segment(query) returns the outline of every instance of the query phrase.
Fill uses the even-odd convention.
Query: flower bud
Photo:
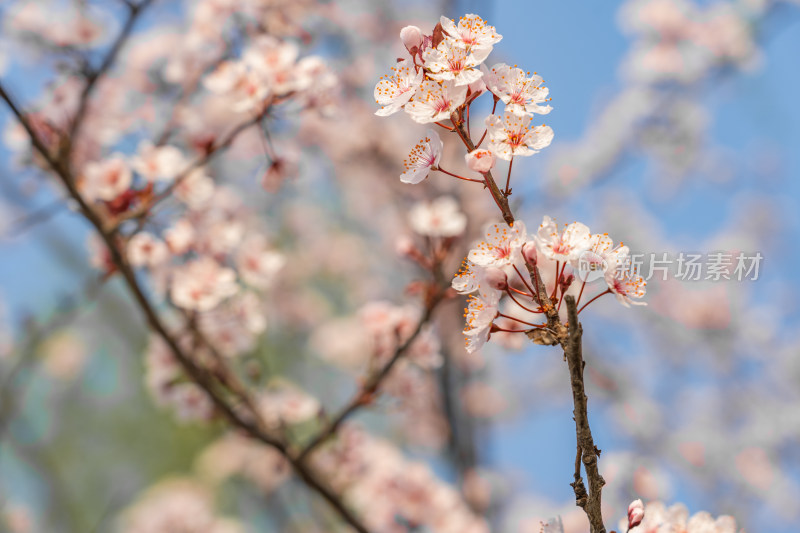
[[[497,290],[504,290],[508,287],[507,276],[503,270],[495,267],[489,267],[485,272],[485,282],[491,287]]]
[[[421,46],[423,40],[423,34],[419,27],[409,25],[401,29],[400,33],[400,37],[406,49],[410,49]]]
[[[477,149],[466,154],[465,159],[467,164],[470,169],[476,172],[483,173],[490,171],[494,167],[496,159],[493,153],[485,149]]]
[[[537,254],[536,245],[534,241],[529,241],[524,244],[521,251],[522,255],[526,262],[532,265],[536,265],[537,261]]]
[[[628,510],[628,529],[632,528],[639,525],[642,521],[645,514],[643,502],[640,498],[630,503]]]
[[[399,237],[398,237],[395,243],[395,250],[398,255],[403,256],[410,256],[415,255],[416,249],[414,242],[410,237],[404,235]]]

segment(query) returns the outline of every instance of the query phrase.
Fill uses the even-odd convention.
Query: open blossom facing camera
[[[374,96],[377,103],[383,107],[374,113],[379,116],[388,116],[398,111],[412,98],[423,79],[423,72],[420,68],[417,72],[408,60],[401,60],[392,68],[393,74],[382,78],[375,87]]]
[[[553,138],[553,130],[547,125],[531,126],[532,117],[527,115],[518,115],[507,110],[502,117],[490,115],[486,120],[490,142],[489,149],[502,159],[509,160],[515,156],[529,156],[550,145]]]
[[[405,171],[401,174],[400,179],[403,183],[417,184],[426,178],[431,170],[435,170],[440,160],[443,147],[443,143],[437,133],[429,129],[427,137],[423,139],[413,148],[408,157],[404,162]]]
[[[166,243],[148,232],[139,232],[130,239],[128,243],[127,250],[129,261],[134,266],[142,266],[155,267],[164,263],[169,257],[169,250]]]
[[[518,221],[511,227],[506,224],[494,224],[490,226],[483,241],[478,244],[476,248],[470,250],[468,257],[471,262],[482,267],[502,267],[514,264],[520,255],[520,251],[527,238],[524,222]]]
[[[590,232],[588,227],[578,221],[566,226],[563,231],[559,231],[558,226],[549,216],[545,216],[538,230],[535,240],[539,252],[550,260],[567,262],[577,260],[580,254],[590,247]]]
[[[502,40],[502,36],[497,33],[495,27],[488,25],[480,16],[473,14],[467,14],[459,19],[457,24],[452,20],[443,16],[440,19],[440,23],[448,38],[452,40],[455,46],[463,48],[468,51],[481,51],[488,50],[487,55],[492,49],[494,44]]]
[[[223,300],[235,294],[238,290],[235,272],[229,268],[223,267],[210,257],[203,257],[178,268],[174,271],[170,295],[174,304],[187,310],[206,311],[213,309]]]
[[[423,53],[424,64],[429,71],[429,77],[439,81],[452,80],[457,86],[470,84],[481,78],[482,72],[475,67],[479,66],[491,52],[491,48],[478,49],[471,52],[464,48],[459,46],[452,39],[444,39],[436,49],[428,48]]]
[[[449,80],[441,82],[426,80],[420,86],[414,99],[404,107],[406,111],[417,123],[431,123],[449,119],[451,114],[466,101],[467,85],[456,85],[455,81]]]
[[[132,183],[132,173],[122,154],[116,154],[103,161],[88,163],[85,168],[82,186],[82,192],[87,200],[100,200],[111,201],[129,189]]]

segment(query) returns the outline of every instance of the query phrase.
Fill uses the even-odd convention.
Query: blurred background
[[[648,282],[647,307],[625,308],[611,298],[600,299],[582,316],[590,417],[606,486],[603,494],[607,524],[616,524],[633,498],[685,504],[690,513],[731,514],[746,531],[793,532],[800,530],[800,350],[797,276],[800,198],[800,108],[795,104],[800,76],[800,7],[796,2],[639,0],[579,4],[514,0],[429,2],[345,0],[280,5],[265,15],[270,33],[299,44],[301,56],[318,55],[340,79],[333,103],[321,113],[287,108],[270,122],[270,140],[292,171],[278,173],[263,157],[259,132],[246,133],[208,167],[259,223],[287,262],[262,300],[267,326],[247,350],[249,360],[310,392],[332,413],[347,401],[359,376],[341,362],[357,342],[358,310],[371,301],[414,302],[413,281],[422,275],[395,251],[398,240],[413,237],[407,214],[414,202],[448,194],[457,197],[470,222],[448,265],[451,276],[486,222],[499,220],[490,197],[438,174],[415,188],[398,183],[403,160],[427,129],[400,113],[387,119],[374,116],[373,85],[405,51],[397,36],[408,23],[429,32],[440,17],[478,13],[503,36],[486,64],[505,62],[544,76],[554,110],[543,119],[556,132],[552,146],[515,164],[512,204],[531,232],[546,214],[565,222],[578,220],[643,254],[646,275],[653,255],[671,261],[665,280],[658,269]],[[148,487],[198,475],[225,430],[218,424],[182,423],[153,400],[144,379],[148,330],[122,283],[92,267],[88,226],[71,208],[55,181],[34,165],[6,106],[0,108],[0,361],[0,502],[10,531],[54,532],[125,531],[120,518]],[[486,517],[492,531],[539,532],[540,522],[560,515],[566,532],[587,530],[570,489],[576,446],[568,374],[558,349],[525,343],[489,344],[479,354],[467,355],[460,335],[463,300],[443,306],[435,323],[446,362],[418,403],[388,400],[358,414],[355,420],[460,489],[473,511]],[[123,1],[10,0],[0,5],[0,75],[25,107],[52,111],[68,104],[76,54],[97,64],[126,19]],[[135,122],[89,122],[85,130],[121,129],[103,148],[130,154],[166,112],[150,100],[175,101],[170,87],[184,83],[176,65],[193,65],[179,40],[197,21],[203,2],[161,0],[141,16],[112,76],[140,66],[153,83],[107,99],[109,108],[94,113],[136,117]],[[268,490],[232,477],[212,486],[217,509],[242,522],[245,531],[322,531],[311,518],[325,513],[296,480]],[[729,259],[721,279],[679,280],[679,254],[711,254],[761,256],[756,279],[734,279]],[[45,16],[78,12],[95,22],[99,34],[86,46],[66,44],[53,35],[76,28],[74,19]],[[454,139],[445,138],[447,168],[464,168]],[[177,120],[187,130],[193,123],[187,113]],[[197,101],[189,111],[212,114]],[[148,280],[158,296],[158,275]]]

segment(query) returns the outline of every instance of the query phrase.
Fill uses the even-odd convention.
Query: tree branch
[[[298,461],[302,462],[319,446],[335,434],[342,423],[358,410],[369,403],[395,365],[413,343],[421,332],[424,326],[430,319],[435,308],[443,297],[442,291],[430,300],[423,315],[409,338],[397,348],[388,362],[375,374],[369,380],[335,418],[314,437],[310,441],[298,455]]]
[[[577,307],[573,296],[567,294],[565,298],[568,311],[568,338],[562,343],[570,374],[574,406],[573,413],[576,427],[577,449],[575,480],[573,484],[577,505],[583,508],[590,521],[591,533],[605,533],[601,510],[601,492],[605,482],[599,472],[597,463],[600,451],[594,444],[588,418],[587,405],[583,375],[584,363],[582,355],[582,327],[578,320]],[[589,482],[588,495],[580,475],[578,458],[583,465]]]
[[[70,153],[63,154],[56,160],[39,139],[26,117],[0,82],[0,98],[4,100],[27,132],[35,149],[42,155],[73,199],[77,202],[80,211],[100,236],[108,249],[113,263],[120,273],[151,329],[157,333],[169,347],[187,375],[207,393],[218,410],[233,426],[242,430],[254,439],[274,448],[287,458],[299,477],[310,487],[317,492],[336,510],[343,520],[360,533],[370,532],[344,504],[337,495],[302,462],[292,455],[286,445],[276,436],[267,431],[258,413],[251,411],[248,418],[228,403],[215,375],[196,363],[181,347],[175,336],[170,333],[144,292],[129,264],[118,247],[114,232],[106,228],[103,220],[82,197],[65,162]]]
[[[67,139],[71,141],[79,136],[81,127],[86,116],[90,99],[98,81],[104,76],[113,65],[120,51],[128,39],[138,18],[144,10],[152,4],[153,0],[142,0],[139,4],[127,3],[129,10],[129,15],[122,29],[98,68],[90,72],[87,78],[87,82],[81,94],[77,110],[70,127]],[[65,152],[70,150],[71,145],[67,143]]]
[[[583,368],[585,364],[582,357],[582,328],[578,320],[578,314],[575,299],[570,295],[565,297],[568,310],[568,328],[562,323],[557,310],[550,299],[537,266],[526,262],[526,266],[532,281],[537,289],[533,296],[546,313],[549,332],[553,334],[552,344],[561,344],[569,368],[573,398],[577,446],[576,469],[575,478],[572,484],[576,497],[576,504],[582,508],[589,519],[592,533],[605,533],[601,511],[601,492],[605,481],[599,473],[597,462],[600,451],[594,444],[589,423],[583,377]],[[500,190],[490,171],[483,174],[487,185],[506,223],[512,225],[515,219],[508,203],[507,196]],[[475,150],[475,146],[466,130],[460,113],[454,113],[451,119],[456,132],[469,151]],[[580,475],[580,462],[584,466],[589,482],[589,490],[588,495]]]

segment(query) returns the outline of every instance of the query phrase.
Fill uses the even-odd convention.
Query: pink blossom
[[[142,231],[137,233],[128,241],[127,248],[127,254],[130,264],[134,266],[140,266],[155,267],[165,262],[169,257],[169,251],[166,244],[151,233]]]
[[[296,65],[299,49],[294,43],[287,41],[282,41],[270,36],[259,36],[243,54],[242,61],[253,71],[259,75],[270,92],[280,96],[285,95],[297,89]]]
[[[92,162],[87,164],[84,170],[84,179],[82,183],[82,192],[87,201],[100,200],[111,201],[129,189],[132,183],[132,174],[122,154],[115,154],[109,158],[99,162]]]
[[[519,116],[507,110],[504,114],[502,119],[495,115],[491,115],[485,120],[490,141],[489,148],[494,154],[503,159],[510,160],[515,156],[530,156],[549,146],[553,138],[553,130],[547,125],[531,126],[532,117],[527,115]]]
[[[468,51],[482,51],[491,52],[493,45],[502,40],[502,36],[497,33],[494,27],[489,25],[480,17],[474,14],[467,14],[459,19],[457,25],[453,20],[443,16],[439,19],[443,29],[447,34],[447,38],[452,40],[456,46],[466,49]]]
[[[682,504],[677,504],[667,507],[662,502],[654,501],[644,505],[644,517],[639,525],[629,529],[625,526],[628,520],[620,524],[620,528],[630,533],[658,533],[664,531],[679,531],[687,533],[736,533],[736,524],[733,518],[729,516],[721,516],[715,519],[708,512],[699,512],[689,517],[688,509]]]
[[[489,172],[495,165],[496,159],[494,155],[490,150],[482,149],[477,149],[464,155],[467,164],[470,169],[476,172],[483,173]]]
[[[265,289],[271,285],[277,273],[287,263],[284,255],[271,248],[262,236],[253,236],[244,241],[239,250],[236,257],[237,268],[242,279],[246,283],[258,289]]]
[[[442,81],[452,80],[456,86],[469,85],[482,77],[482,72],[476,68],[487,58],[491,50],[490,48],[477,49],[471,52],[456,45],[454,41],[446,39],[436,48],[426,48],[422,55],[426,71],[431,79]]]
[[[520,250],[527,237],[525,226],[522,221],[516,221],[512,227],[504,223],[491,225],[486,234],[485,239],[469,252],[468,257],[472,263],[484,267],[493,266],[501,268],[505,266],[514,264],[520,256]]]
[[[644,509],[644,505],[641,499],[632,501],[628,508],[628,527],[629,529],[638,525],[641,523],[645,515]]]
[[[191,209],[198,209],[204,206],[211,198],[214,193],[215,186],[213,180],[205,173],[205,169],[201,168],[197,168],[193,170],[177,183],[173,190],[174,195]]]
[[[418,48],[423,42],[423,36],[419,27],[410,25],[401,29],[400,36],[401,40],[406,48],[406,49],[410,50],[414,48]]]
[[[423,202],[417,204],[409,211],[409,221],[412,228],[418,234],[431,237],[452,237],[460,235],[466,229],[467,219],[465,214],[460,211],[458,203],[452,196],[442,196],[429,203]]]
[[[203,84],[210,92],[221,95],[230,100],[230,106],[233,111],[239,113],[250,112],[259,107],[269,94],[270,90],[265,78],[242,62],[234,61],[228,61],[219,65],[216,70],[203,79]]]
[[[428,130],[427,137],[423,139],[413,148],[408,157],[404,162],[405,169],[400,178],[401,182],[412,184],[417,184],[426,178],[431,170],[435,170],[439,163],[442,154],[443,144],[438,134],[432,130]]]
[[[132,168],[149,182],[160,181],[171,181],[181,172],[187,168],[188,164],[184,157],[182,152],[176,147],[168,145],[157,147],[148,141],[143,141],[139,146],[138,154],[132,158],[131,163]]]
[[[567,262],[577,260],[582,252],[590,247],[590,232],[588,227],[578,221],[566,226],[563,231],[559,231],[557,224],[549,216],[545,216],[538,230],[535,240],[539,252],[549,260]]]
[[[174,270],[170,294],[174,304],[187,310],[206,311],[214,308],[223,300],[238,292],[234,270],[220,266],[213,258],[203,257],[192,261]]]
[[[638,274],[625,271],[620,272],[618,268],[617,270],[606,271],[605,278],[606,282],[610,290],[615,294],[618,301],[628,308],[631,305],[647,305],[646,302],[634,301],[633,298],[638,299],[645,297],[647,282]]]
[[[398,62],[396,66],[392,67],[393,75],[382,77],[374,89],[374,97],[377,103],[383,107],[374,113],[379,116],[387,116],[395,113],[405,106],[415,94],[423,80],[423,73],[421,69],[417,70],[406,59]]]
[[[499,293],[496,291],[489,291],[476,295],[470,295],[468,298],[468,306],[465,311],[466,324],[464,328],[465,341],[465,345],[467,352],[472,353],[480,349],[488,340],[492,324],[498,313]]]
[[[467,85],[456,86],[454,81],[437,82],[432,80],[425,80],[417,90],[412,101],[405,105],[405,110],[413,120],[419,123],[431,123],[449,119],[452,113],[465,102],[467,89]]]
[[[548,105],[539,105],[548,101],[549,90],[543,86],[544,80],[539,76],[535,74],[530,77],[521,69],[501,63],[495,65],[489,70],[484,65],[480,65],[484,75],[484,80],[488,89],[506,105],[506,110],[517,115],[548,114],[552,108]]]
[[[176,255],[183,255],[190,249],[194,241],[195,233],[193,226],[186,218],[180,218],[173,225],[164,232],[164,239],[168,247],[170,252]]]

